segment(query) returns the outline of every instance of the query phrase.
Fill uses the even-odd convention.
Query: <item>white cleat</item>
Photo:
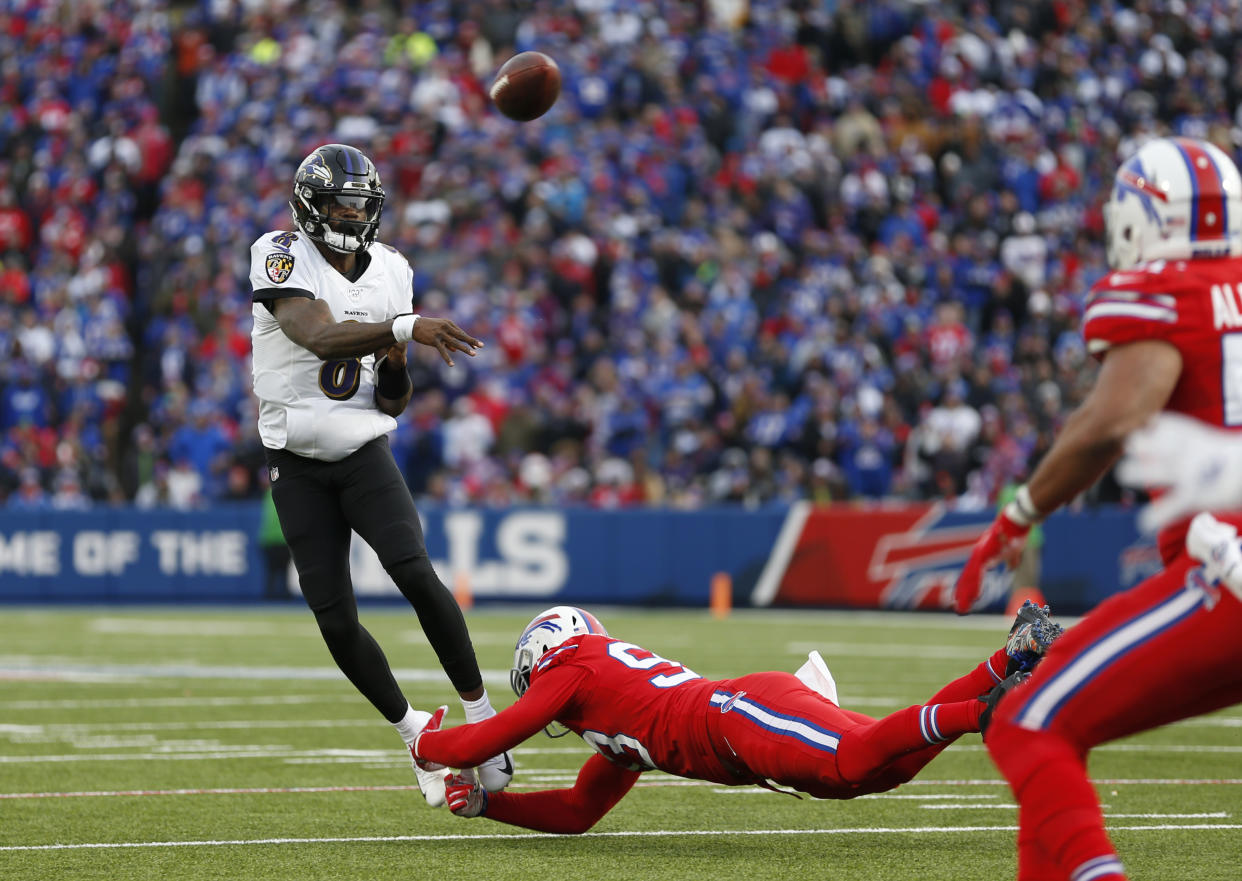
[[[513,778],[514,766],[510,752],[506,751],[486,761],[477,767],[476,772],[479,783],[489,792],[498,792],[506,788]]]
[[[426,771],[420,768],[412,759],[412,765],[417,779],[418,785],[428,805],[433,808],[437,808],[446,804],[446,770]]]
[[[802,665],[794,675],[805,685],[813,691],[824,697],[835,705],[839,706],[839,702],[835,680],[821,655],[818,651],[810,651],[807,662]]]

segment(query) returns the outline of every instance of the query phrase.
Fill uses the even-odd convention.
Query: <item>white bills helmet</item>
[[[1213,144],[1201,140],[1179,137],[1151,140],[1121,165],[1115,176],[1111,196],[1104,207],[1108,262],[1111,269],[1122,270],[1150,261],[1242,255],[1242,177],[1230,157]]]
[[[511,686],[517,695],[521,696],[529,686],[531,673],[538,661],[548,652],[558,647],[571,638],[589,634],[608,635],[606,630],[592,614],[580,608],[565,606],[557,606],[540,613],[527,626],[516,644],[514,666],[511,672]]]

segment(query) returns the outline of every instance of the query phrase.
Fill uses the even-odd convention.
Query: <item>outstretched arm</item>
[[[596,753],[582,767],[573,788],[523,793],[501,792],[483,795],[486,799],[481,814],[493,820],[542,832],[562,834],[580,834],[588,830],[625,796],[639,776],[641,772],[624,768]]]
[[[391,320],[376,323],[349,321],[337,322],[325,301],[298,297],[285,297],[274,301],[273,310],[283,332],[294,342],[324,360],[365,356],[385,347],[413,341],[436,349],[447,364],[453,365],[452,352],[460,352],[473,356],[483,343],[469,335],[449,319],[403,315]]]
[[[378,349],[396,344],[398,340],[394,333],[392,320],[376,323],[351,321],[337,322],[326,302],[316,299],[290,297],[273,301],[273,311],[283,332],[295,343],[310,351],[317,357],[324,360],[358,357],[373,353]]]
[[[529,738],[553,721],[572,698],[581,680],[588,675],[584,668],[567,666],[552,669],[538,678],[516,703],[487,720],[440,730],[425,730],[418,735],[412,747],[415,760],[457,768],[474,767]]]

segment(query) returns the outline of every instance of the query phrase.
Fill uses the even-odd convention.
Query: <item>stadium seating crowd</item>
[[[415,397],[391,442],[416,497],[446,502],[677,506],[853,498],[941,498],[979,508],[1030,468],[1093,377],[1078,327],[1086,288],[1104,272],[1101,208],[1118,158],[1149,136],[1170,132],[1210,138],[1237,158],[1242,129],[1242,9],[1224,2],[992,2],[643,0],[295,3],[257,0],[14,2],[0,14],[0,497],[8,506],[66,508],[130,503],[184,507],[257,495],[264,477],[249,383],[249,244],[264,230],[289,227],[289,184],[299,160],[321,142],[351,142],[376,159],[389,196],[380,237],[412,259],[418,311],[451,317],[488,346],[449,370],[430,349],[410,352]],[[535,47],[557,58],[566,80],[560,103],[541,121],[517,125],[489,108],[485,87],[505,57]]]

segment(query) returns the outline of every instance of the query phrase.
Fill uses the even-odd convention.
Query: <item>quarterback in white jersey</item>
[[[335,322],[378,323],[411,314],[412,270],[403,256],[385,244],[368,248],[369,264],[354,282],[335,269],[308,238],[298,232],[278,231],[264,234],[251,247],[251,286],[266,298],[253,304],[253,387],[260,402],[259,431],[264,446],[327,461],[338,461],[368,442],[396,429],[396,419],[376,406],[376,355],[324,359],[292,340],[281,328],[270,301],[293,296],[323,301]]]
[[[259,429],[269,467],[273,500],[299,576],[301,590],[340,669],[410,745],[428,716],[412,709],[397,684],[382,650],[359,621],[349,568],[350,535],[355,531],[373,548],[396,585],[414,607],[445,672],[458,693],[470,722],[494,716],[461,610],[430,564],[415,506],[386,440],[413,393],[406,365],[406,345],[411,341],[434,347],[450,366],[455,351],[472,355],[482,344],[448,319],[421,317],[412,312],[412,271],[404,256],[376,240],[385,194],[373,162],[354,146],[331,144],[317,148],[298,166],[290,202],[296,229],[266,233],[252,245],[250,279],[253,290],[253,381],[260,402]],[[503,789],[512,777],[512,759],[504,752],[478,767],[479,781],[490,790]],[[414,767],[424,796],[433,807],[444,804],[443,777]]]

